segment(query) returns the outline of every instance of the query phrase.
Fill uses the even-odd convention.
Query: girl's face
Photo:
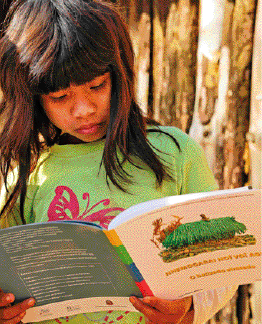
[[[105,136],[109,122],[110,114],[111,90],[111,79],[110,72],[106,72],[106,73],[95,78],[91,81],[81,85],[75,85],[71,84],[69,88],[45,95],[41,95],[41,103],[50,121],[64,133],[68,133],[68,144],[73,143],[90,142],[98,140]]]

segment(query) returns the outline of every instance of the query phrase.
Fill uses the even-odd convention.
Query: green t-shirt
[[[106,228],[111,220],[122,211],[135,204],[162,197],[167,196],[215,190],[217,186],[209,167],[203,151],[197,143],[179,129],[172,127],[159,127],[163,131],[167,132],[175,138],[179,144],[180,150],[169,136],[159,132],[148,133],[148,139],[153,146],[155,151],[165,163],[173,177],[173,181],[165,180],[160,188],[156,184],[156,178],[152,171],[137,159],[133,161],[143,168],[138,168],[128,162],[124,165],[125,170],[130,176],[132,183],[126,187],[127,192],[122,191],[112,185],[107,185],[104,166],[100,166],[104,147],[104,140],[88,143],[73,145],[55,145],[47,152],[43,153],[36,168],[29,178],[25,207],[25,218],[28,223],[74,219],[94,222]],[[73,323],[144,323],[144,318],[141,313],[125,312],[101,312],[76,315],[69,319],[58,319],[44,323],[63,323],[68,322]],[[21,224],[18,208],[14,208],[9,226]],[[3,204],[5,194],[1,193],[1,199]]]

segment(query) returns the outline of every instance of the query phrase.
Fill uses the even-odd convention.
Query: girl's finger
[[[192,302],[192,297],[187,297],[182,299],[172,300],[165,300],[152,296],[143,298],[143,302],[155,308],[164,314],[176,314],[182,316],[186,313],[187,313],[191,306]]]
[[[31,298],[24,301],[13,306],[8,307],[4,307],[0,309],[0,320],[9,320],[14,318],[25,312],[28,308],[32,307],[35,303],[35,299]]]
[[[177,323],[175,324],[181,323],[181,321],[185,315],[185,313],[181,312],[182,311],[176,313],[170,314],[165,314],[161,312],[152,306],[146,304],[137,298],[131,296],[130,300],[135,308],[142,313],[143,313],[149,322],[150,323],[166,324],[169,323]]]
[[[135,308],[139,311],[144,314],[149,324],[150,323],[168,323],[167,319],[166,317],[171,315],[169,315],[161,314],[159,311],[150,306],[145,304],[140,300],[138,298],[132,297],[131,296],[130,300]]]
[[[24,312],[13,318],[8,320],[1,320],[0,318],[0,324],[15,324],[20,323],[24,316],[25,316],[25,312]]]
[[[15,298],[13,294],[9,293],[4,293],[2,289],[0,287],[0,307],[4,307],[9,305],[10,303],[14,302]]]

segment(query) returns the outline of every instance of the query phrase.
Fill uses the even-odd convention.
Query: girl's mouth
[[[76,129],[76,132],[80,134],[84,134],[84,135],[96,133],[97,131],[100,127],[100,125],[98,124],[91,126],[83,126],[80,128]]]
[[[95,134],[97,132],[102,128],[105,123],[97,123],[99,124],[88,125],[84,125],[80,127],[77,129],[76,130],[76,131],[78,134],[87,135]]]

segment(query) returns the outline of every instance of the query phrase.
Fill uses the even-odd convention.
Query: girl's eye
[[[106,80],[104,81],[100,84],[99,85],[90,87],[90,89],[94,90],[98,90],[104,87],[106,83]]]
[[[68,96],[66,95],[61,95],[63,96],[55,97],[51,97],[52,100],[56,102],[62,101]]]

